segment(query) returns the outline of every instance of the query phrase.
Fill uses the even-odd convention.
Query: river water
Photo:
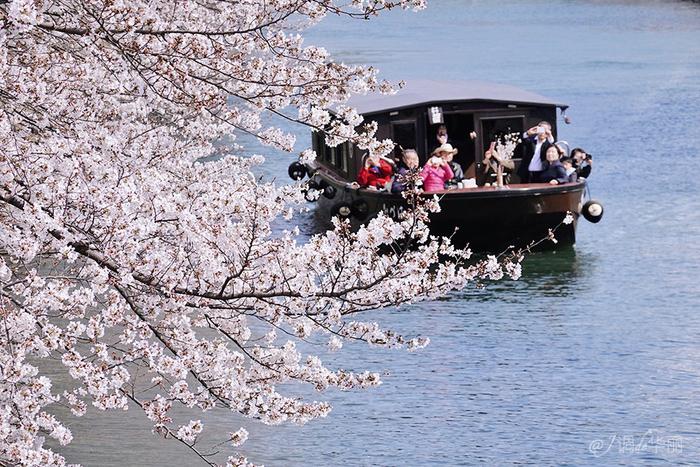
[[[700,157],[700,3],[676,1],[488,0],[431,0],[428,10],[420,13],[392,13],[371,22],[331,19],[310,34],[309,42],[325,45],[340,61],[376,64],[387,78],[483,79],[516,85],[571,104],[572,125],[560,125],[560,137],[586,148],[595,157],[590,192],[606,206],[601,224],[580,223],[577,244],[572,250],[534,254],[525,261],[523,278],[457,292],[444,299],[365,316],[406,333],[428,335],[432,345],[418,354],[351,346],[327,361],[332,365],[385,372],[383,386],[367,392],[328,392],[314,397],[329,400],[335,408],[329,417],[303,426],[268,427],[221,412],[206,416],[211,439],[220,438],[244,424],[252,434],[243,451],[252,460],[269,465],[469,465],[473,464],[608,465],[700,464],[700,285],[700,183],[696,172]],[[122,414],[91,414],[71,424],[76,440],[63,450],[70,461],[91,465],[194,465],[197,461],[183,448],[150,435],[149,424],[135,410]],[[271,158],[265,172],[282,179],[292,156]],[[310,138],[300,129],[299,148]],[[302,220],[304,232],[313,230],[309,220]]]

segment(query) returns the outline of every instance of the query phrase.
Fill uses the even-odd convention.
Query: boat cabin
[[[392,139],[397,145],[394,150],[394,157],[397,161],[401,156],[401,149],[416,149],[423,165],[438,145],[437,132],[442,124],[447,128],[448,143],[460,150],[454,159],[462,166],[466,178],[476,178],[478,186],[484,184],[482,165],[483,156],[492,141],[503,134],[522,133],[543,120],[551,122],[553,135],[557,141],[557,110],[565,111],[568,106],[540,95],[507,85],[475,81],[440,81],[410,80],[401,91],[392,95],[372,94],[354,97],[349,103],[368,121],[378,122],[377,139]],[[364,153],[347,142],[333,149],[326,145],[323,134],[314,132],[313,147],[318,156],[317,161],[340,177],[349,181],[355,180],[362,166]],[[522,155],[520,146],[513,157],[517,169]]]

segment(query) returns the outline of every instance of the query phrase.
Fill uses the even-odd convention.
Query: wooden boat
[[[496,250],[511,246],[522,247],[547,236],[549,230],[559,226],[555,232],[557,243],[544,242],[550,247],[574,244],[579,213],[593,222],[598,222],[602,215],[602,204],[586,199],[586,179],[559,185],[537,183],[521,184],[516,172],[522,155],[517,149],[513,157],[516,167],[510,184],[502,187],[486,186],[483,155],[496,135],[523,132],[544,120],[551,122],[553,137],[557,140],[557,111],[561,110],[563,117],[568,106],[539,95],[506,85],[478,82],[413,81],[408,83],[402,91],[393,95],[374,95],[358,97],[350,102],[367,121],[376,121],[378,125],[377,139],[391,138],[396,144],[394,157],[399,160],[401,148],[416,148],[423,165],[438,142],[435,137],[439,125],[446,126],[451,144],[460,151],[454,158],[465,170],[465,178],[473,178],[476,186],[431,192],[441,198],[441,212],[431,215],[431,232],[441,235],[450,235],[458,228],[453,240],[460,245],[468,244],[476,250]],[[356,222],[364,222],[382,211],[396,217],[407,205],[400,194],[358,187],[354,182],[362,166],[364,154],[348,142],[334,148],[327,146],[323,134],[316,132],[313,136],[313,147],[317,154],[317,160],[303,167],[298,163],[290,165],[290,176],[297,179],[305,173],[311,175],[310,186],[323,191],[317,203],[326,218],[336,215],[352,218]],[[560,225],[568,212],[575,214],[573,223]]]

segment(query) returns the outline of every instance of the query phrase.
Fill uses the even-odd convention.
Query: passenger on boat
[[[384,189],[387,183],[391,181],[393,170],[391,165],[383,158],[368,156],[365,161],[364,167],[360,171],[357,177],[358,184],[362,187],[372,187],[378,189]]]
[[[460,164],[459,164],[453,160],[454,156],[458,153],[458,149],[454,148],[451,144],[445,143],[434,150],[431,156],[436,156],[442,158],[449,166],[453,173],[453,177],[445,183],[445,189],[449,186],[455,186],[464,178],[464,174]]]
[[[564,157],[561,159],[561,163],[566,170],[566,174],[568,178],[568,182],[577,182],[577,177],[576,170],[573,166],[573,160],[569,157]]]
[[[572,149],[571,155],[577,174],[579,178],[589,178],[592,168],[592,159],[590,155],[586,153],[583,149],[579,148]]]
[[[545,155],[548,148],[555,142],[551,130],[551,124],[546,121],[541,121],[538,125],[527,130],[523,135],[523,139],[522,143],[525,147],[525,151],[518,172],[522,183],[536,183],[541,181],[542,172],[546,169]]]
[[[570,154],[570,149],[567,141],[558,141],[554,144],[560,149],[560,154],[562,154],[562,158],[567,157],[571,157]]]
[[[552,145],[546,150],[546,158],[547,166],[545,170],[541,172],[540,178],[541,182],[553,184],[553,185],[567,183],[569,180],[564,167],[560,161],[560,152],[556,146]]]
[[[445,144],[451,144],[451,140],[449,138],[447,131],[447,127],[444,125],[439,125],[436,132],[436,141],[428,148],[432,147],[431,153],[439,147]]]
[[[501,156],[495,148],[495,143],[491,143],[490,148],[485,153],[483,163],[484,163],[485,185],[488,186],[497,182],[498,165],[500,164],[503,168],[504,174],[504,183],[506,184],[510,183],[510,173],[514,168],[514,162],[510,159],[506,159]]]
[[[413,149],[405,149],[402,158],[403,166],[399,167],[399,168],[392,184],[391,191],[394,193],[399,193],[407,189],[407,186],[404,179],[410,171],[418,169],[420,164],[417,152]]]
[[[438,145],[439,146],[447,143],[448,141],[447,127],[444,125],[440,125],[438,128],[436,136],[437,141]]]
[[[432,156],[428,161],[422,170],[421,175],[424,181],[424,192],[430,192],[443,190],[446,182],[454,177],[454,175],[450,166],[445,160],[437,156]]]

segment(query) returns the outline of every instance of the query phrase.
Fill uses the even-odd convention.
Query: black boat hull
[[[460,246],[468,245],[474,250],[498,251],[511,246],[522,248],[546,238],[550,229],[554,230],[557,242],[547,241],[538,244],[537,249],[548,249],[574,245],[576,238],[576,228],[585,190],[585,181],[560,185],[538,184],[516,185],[501,188],[484,187],[448,190],[435,193],[440,199],[441,212],[431,214],[431,234],[452,236],[454,243]],[[316,172],[316,177],[335,188],[335,195],[331,200],[321,196],[318,202],[321,217],[329,220],[340,204],[353,207],[352,221],[358,224],[374,217],[381,211],[395,219],[407,206],[405,200],[399,195],[381,191],[355,188],[329,174]],[[572,212],[574,219],[571,224],[562,224],[567,212]]]

